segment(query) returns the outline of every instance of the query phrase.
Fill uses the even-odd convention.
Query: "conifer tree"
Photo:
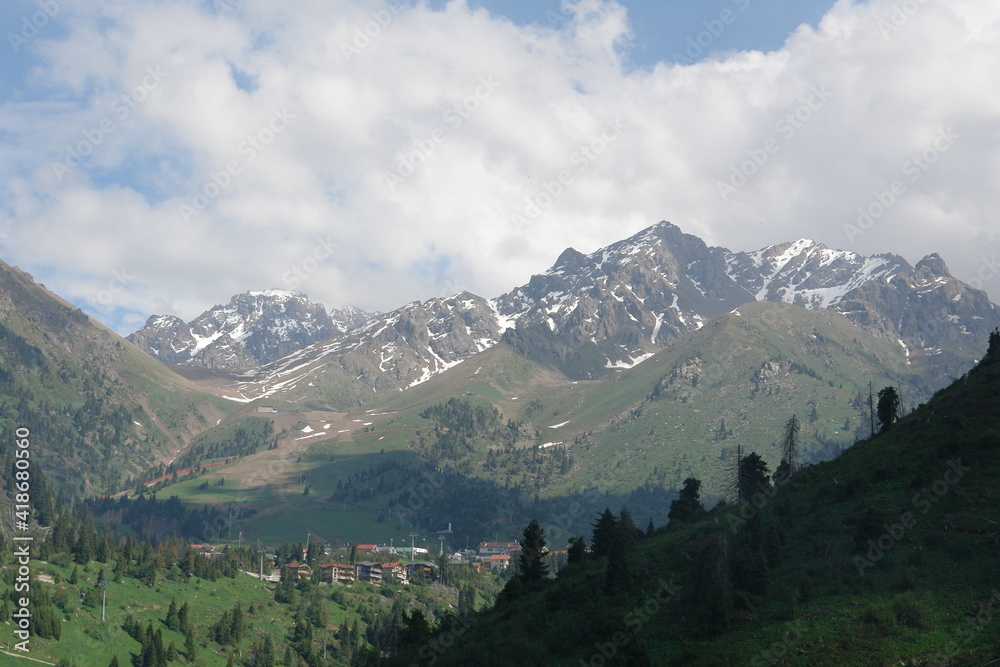
[[[524,583],[539,581],[547,575],[548,567],[544,559],[548,551],[543,530],[537,520],[533,519],[523,531],[523,538],[520,542],[521,547],[520,566],[521,577]]]
[[[677,500],[672,501],[668,515],[671,525],[675,527],[689,524],[702,518],[707,513],[700,500],[700,493],[701,481],[691,477],[684,479],[683,488],[679,491]]]
[[[180,631],[186,634],[191,634],[192,630],[189,618],[189,608],[188,603],[186,600],[178,610],[177,615],[179,627]]]
[[[755,493],[770,490],[770,477],[766,463],[756,452],[752,452],[740,461],[739,470],[739,484],[743,491],[743,501],[747,500]]]
[[[569,546],[567,553],[568,565],[584,564],[586,553],[586,544],[583,537],[575,537],[570,539]]]
[[[618,517],[618,530],[623,543],[627,550],[638,539],[640,532],[635,523],[626,505],[621,508]]]
[[[612,541],[617,530],[617,517],[607,508],[599,517],[595,523],[591,543],[591,552],[594,559],[599,559],[609,554]]]
[[[180,629],[180,624],[178,616],[178,610],[175,598],[172,598],[169,606],[165,620],[165,623],[169,630],[176,631]]]
[[[185,640],[185,656],[189,662],[193,662],[196,655],[196,649],[193,632],[187,632]]]
[[[430,636],[430,627],[423,613],[418,609],[414,609],[405,620],[405,626],[403,632],[402,645],[407,646],[418,646],[424,644]]]
[[[900,402],[898,394],[894,387],[888,386],[878,392],[877,414],[880,424],[880,432],[883,433],[889,430],[898,417],[899,406]]]
[[[794,472],[797,461],[800,426],[794,413],[791,418],[786,422],[782,442],[782,458],[775,476],[777,481],[786,479]]]

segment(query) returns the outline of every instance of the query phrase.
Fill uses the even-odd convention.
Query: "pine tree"
[[[523,538],[520,542],[521,547],[520,562],[520,569],[522,580],[526,583],[539,581],[547,575],[548,568],[544,558],[548,552],[545,540],[544,532],[537,520],[533,519],[523,531]]]
[[[739,468],[739,484],[743,491],[743,500],[749,500],[755,492],[767,492],[770,488],[770,477],[766,463],[757,453],[753,452],[741,460]]]
[[[77,540],[72,549],[75,563],[86,565],[91,560],[93,552],[92,542],[90,532],[86,526],[81,529]]]
[[[471,584],[467,584],[459,590],[458,608],[459,614],[465,616],[473,613],[475,605],[476,593]]]
[[[640,532],[635,523],[626,505],[621,508],[618,518],[618,530],[627,550],[638,539]]]
[[[418,646],[424,644],[430,636],[430,627],[423,613],[418,609],[414,609],[405,620],[401,643],[405,646]]]
[[[617,518],[607,507],[595,523],[591,543],[591,549],[594,559],[599,559],[609,554],[611,544],[617,529]]]
[[[570,539],[568,551],[567,552],[568,564],[572,565],[583,564],[586,556],[586,544],[583,537],[574,537]]]
[[[196,649],[193,632],[187,632],[185,640],[185,656],[189,662],[193,662],[196,655]]]
[[[275,667],[274,645],[269,635],[265,635],[264,639],[260,643],[255,645],[253,649],[254,659],[252,663],[255,667]]]
[[[889,430],[898,417],[899,406],[900,402],[898,394],[894,387],[890,386],[884,388],[878,392],[877,414],[880,424],[880,434]]]
[[[707,513],[700,499],[700,491],[701,481],[690,477],[685,480],[676,500],[672,501],[668,515],[671,525],[675,527],[689,524],[700,519]]]
[[[782,464],[786,465],[787,476],[794,472],[797,460],[799,438],[800,426],[794,413],[786,423],[782,443]]]
[[[998,328],[990,333],[988,341],[988,349],[986,355],[987,357],[994,358],[998,355],[1000,355],[1000,328]]]
[[[188,603],[186,600],[181,606],[177,612],[178,624],[179,630],[185,634],[192,634],[189,618],[189,610]]]
[[[630,545],[635,541],[629,539],[635,530],[619,520],[608,548],[608,564],[604,576],[605,591],[609,593],[626,592],[630,586],[631,578],[627,557]]]

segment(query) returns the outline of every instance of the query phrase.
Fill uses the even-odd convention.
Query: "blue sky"
[[[621,2],[627,8],[634,36],[627,55],[636,66],[648,67],[662,61],[674,62],[680,59],[697,61],[720,52],[743,50],[773,51],[781,48],[789,35],[802,24],[816,24],[833,4],[832,0],[818,2],[781,0],[705,0],[700,2],[667,0],[658,2]],[[468,4],[506,17],[519,24],[533,23],[558,27],[566,24],[569,14],[557,0],[542,0],[538,2],[492,1],[477,0]],[[709,45],[703,49],[698,43],[700,33],[706,33],[701,42]],[[722,19],[730,20],[723,12],[730,12],[734,20],[723,24]]]
[[[169,313],[188,319],[246,289],[293,288],[328,306],[385,310],[465,289],[492,298],[543,272],[568,245],[587,253],[665,219],[713,244],[745,251],[805,237],[862,254],[896,252],[911,262],[938,251],[956,276],[1000,299],[1000,264],[996,257],[1000,170],[1000,7],[989,0],[783,2],[778,0],[507,2],[400,3],[383,0],[302,0],[292,7],[269,0],[15,0],[0,7],[6,42],[0,64],[0,255],[122,334],[137,330],[150,315]]]

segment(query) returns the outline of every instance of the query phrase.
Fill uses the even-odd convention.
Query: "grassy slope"
[[[993,614],[1000,604],[997,490],[1000,479],[1000,362],[993,362],[944,390],[885,435],[859,443],[833,461],[809,467],[783,485],[772,499],[762,498],[761,524],[774,530],[763,549],[774,549],[780,561],[768,570],[766,595],[733,594],[733,611],[725,628],[711,630],[713,596],[704,574],[717,565],[718,544],[738,545],[738,507],[688,529],[658,533],[639,542],[630,555],[631,571],[643,573],[630,593],[608,597],[588,575],[604,570],[605,561],[561,578],[505,607],[486,613],[437,664],[512,664],[516,655],[522,664],[599,664],[610,653],[622,664],[761,665],[867,665],[926,664],[933,659],[953,665],[983,665],[1000,656],[1000,623]],[[871,551],[870,539],[884,548]]]
[[[94,432],[83,434],[99,459],[128,473],[136,473],[212,424],[232,408],[231,404],[194,389],[192,385],[80,311],[19,272],[0,261],[0,311],[5,329],[22,342],[10,342],[11,355],[0,355],[0,366],[14,378],[15,384],[30,390],[35,398],[28,415],[21,415],[15,425],[3,414],[0,422],[44,432],[73,430],[72,414],[83,405],[88,392],[109,408],[121,406],[134,415],[118,429],[124,451],[112,452],[104,437]],[[86,462],[76,459],[85,454],[52,448],[47,464],[55,479],[84,480],[79,492],[92,483],[95,491],[105,490],[99,472],[86,468]],[[24,348],[39,350],[40,354],[30,351],[25,357]]]

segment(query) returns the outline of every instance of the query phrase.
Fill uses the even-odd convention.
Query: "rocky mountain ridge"
[[[595,379],[635,365],[744,304],[764,300],[836,311],[871,334],[898,343],[927,387],[940,386],[977,358],[983,340],[1000,324],[1000,310],[981,292],[952,277],[940,256],[931,254],[913,265],[891,253],[866,257],[850,251],[836,250],[806,239],[769,246],[753,252],[737,252],[711,246],[665,221],[587,255],[568,247],[547,272],[533,276],[527,283],[491,300],[468,293],[411,303],[391,312],[373,316],[361,325],[303,344],[311,336],[322,336],[321,316],[302,324],[295,351],[282,355],[291,345],[273,347],[283,334],[267,328],[252,339],[247,330],[218,324],[227,312],[209,311],[186,339],[184,328],[170,320],[150,321],[171,332],[172,346],[159,345],[158,359],[169,362],[172,353],[206,365],[244,364],[246,370],[230,398],[247,401],[264,396],[317,399],[322,403],[361,405],[385,394],[419,384],[503,340],[524,356],[554,366],[574,380]],[[241,348],[260,363],[259,369],[240,354]],[[270,359],[264,349],[279,350]],[[288,321],[288,331],[299,326]]]
[[[276,290],[250,291],[234,296],[228,304],[215,306],[188,323],[173,315],[156,315],[149,318],[143,328],[129,336],[129,340],[164,363],[230,370],[248,370],[284,357],[309,344],[347,333],[367,320],[373,314],[351,307],[327,312],[324,306],[310,302],[306,295],[299,292]]]

